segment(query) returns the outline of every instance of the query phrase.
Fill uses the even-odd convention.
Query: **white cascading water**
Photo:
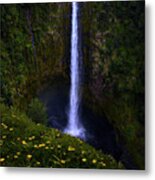
[[[72,25],[71,44],[71,63],[70,67],[71,71],[71,80],[70,99],[69,109],[68,120],[68,124],[66,130],[65,128],[65,133],[67,133],[73,136],[79,137],[83,139],[85,139],[85,131],[81,124],[80,123],[79,118],[79,114],[80,96],[79,92],[80,80],[80,74],[79,61],[78,42],[78,3],[76,2],[72,2]]]

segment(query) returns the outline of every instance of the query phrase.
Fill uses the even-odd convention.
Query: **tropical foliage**
[[[1,93],[0,101],[1,105],[1,117],[2,121],[1,125],[2,133],[1,146],[2,151],[1,164],[7,166],[35,166],[56,167],[111,168],[118,168],[122,167],[113,158],[98,151],[78,139],[63,134],[55,129],[47,127],[40,124],[47,124],[47,118],[46,109],[40,101],[36,99],[38,92],[46,86],[59,82],[66,82],[69,84],[70,47],[71,17],[71,3],[41,3],[39,4],[11,4],[1,5],[1,22],[0,55],[1,59],[0,63]],[[125,149],[131,156],[134,163],[138,169],[144,169],[144,66],[144,1],[118,2],[96,2],[80,3],[79,18],[80,27],[81,51],[83,63],[83,98],[86,105],[94,112],[102,116],[106,116],[116,131],[118,142],[122,142]]]
[[[1,150],[0,164],[4,166],[27,167],[42,167],[65,168],[102,168],[100,169],[110,168],[112,169],[123,168],[123,166],[120,162],[118,163],[109,155],[103,155],[100,151],[96,151],[93,147],[89,146],[79,139],[63,134],[56,129],[50,128],[45,126],[38,123],[36,124],[23,113],[22,113],[17,109],[13,107],[9,108],[3,105],[0,106],[1,116],[3,120],[1,124],[1,135],[2,139],[0,141]]]

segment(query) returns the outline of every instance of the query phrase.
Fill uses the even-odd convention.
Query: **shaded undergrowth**
[[[56,129],[47,127],[43,125],[35,123],[30,119],[26,115],[26,114],[21,112],[14,107],[8,107],[1,103],[0,108],[2,122],[1,123],[1,138],[0,142],[1,150],[1,155],[0,162],[1,166],[31,167],[42,167],[65,168],[87,168],[114,169],[123,168],[123,166],[120,162],[116,162],[114,158],[109,155],[106,155],[101,152],[96,150],[91,146],[87,144],[81,140],[77,138],[72,137],[63,133]]]

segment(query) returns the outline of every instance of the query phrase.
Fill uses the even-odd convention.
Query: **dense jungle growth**
[[[71,23],[71,3],[41,3],[37,4],[6,4],[0,5],[0,19],[1,23],[0,52],[1,61],[0,61],[1,95],[0,99],[1,127],[1,138],[0,142],[1,150],[0,164],[4,166],[54,167],[95,168],[124,168],[121,162],[115,160],[112,156],[98,150],[79,139],[62,133],[58,130],[48,126],[48,119],[45,106],[38,98],[38,93],[46,87],[55,83],[60,82],[70,84],[70,78],[69,73],[70,69]],[[117,138],[131,158],[134,165],[137,169],[145,169],[145,148],[144,139],[145,135],[144,92],[144,33],[145,1],[134,1],[120,2],[116,2],[83,2],[79,3],[80,8],[79,12],[81,54],[83,65],[83,80],[82,87],[84,103],[94,112],[102,116],[106,116],[110,124],[114,127]]]

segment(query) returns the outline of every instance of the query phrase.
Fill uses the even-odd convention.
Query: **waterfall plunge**
[[[65,133],[67,133],[73,136],[79,137],[80,138],[85,139],[85,131],[81,124],[80,125],[79,114],[80,96],[79,92],[80,78],[79,58],[78,45],[78,15],[77,17],[78,11],[78,3],[76,2],[72,2],[72,25],[71,44],[71,63],[70,67],[71,71],[71,80],[70,99],[69,109],[68,120],[68,124],[66,130],[65,128]]]

